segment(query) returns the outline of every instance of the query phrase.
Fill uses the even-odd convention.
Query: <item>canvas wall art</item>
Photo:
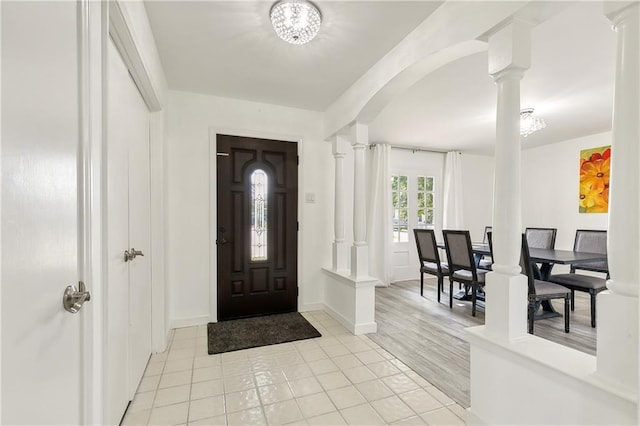
[[[610,161],[611,149],[611,145],[580,151],[579,202],[579,213],[608,213],[609,193]]]

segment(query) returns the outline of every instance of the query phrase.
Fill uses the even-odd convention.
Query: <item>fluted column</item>
[[[335,136],[332,142],[332,152],[334,159],[335,166],[334,215],[334,240],[332,249],[332,269],[335,271],[349,269],[349,251],[345,239],[345,221],[344,190],[345,186],[344,173],[344,162],[348,141],[344,136]]]
[[[494,260],[493,271],[487,275],[486,282],[488,298],[486,308],[486,330],[497,338],[508,341],[524,336],[526,332],[527,280],[520,272],[519,264],[521,247],[521,195],[520,120],[520,82],[530,63],[530,43],[531,25],[524,22],[514,21],[489,38],[489,73],[493,78],[497,86],[497,102],[494,187],[492,234]]]
[[[351,128],[351,132],[350,136],[352,147],[354,151],[354,188],[353,225],[354,241],[351,250],[351,276],[354,278],[368,277],[368,248],[366,242],[367,223],[366,216],[366,188],[365,165],[365,149],[368,144],[368,126],[356,122]]]
[[[608,264],[611,278],[607,284],[609,290],[598,295],[597,374],[600,378],[637,394],[638,378],[638,298],[640,282],[640,271],[637,266],[640,256],[640,173],[638,166],[640,159],[640,110],[639,106],[640,90],[639,52],[640,48],[640,7],[638,2],[605,2],[605,13],[612,22],[617,33],[617,49],[612,141],[608,236]]]

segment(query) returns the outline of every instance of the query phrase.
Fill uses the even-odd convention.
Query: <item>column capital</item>
[[[526,69],[515,67],[508,67],[498,72],[490,75],[494,80],[494,82],[498,83],[507,80],[520,80],[524,77],[524,73]]]
[[[332,154],[335,158],[344,157],[347,151],[347,146],[348,148],[349,142],[348,137],[344,135],[336,135],[331,138],[332,148]]]
[[[604,1],[604,13],[607,17],[614,25],[618,25],[620,21],[629,16],[633,11],[634,6],[636,10],[635,13],[638,13],[639,2],[635,1]]]
[[[351,143],[354,149],[359,148],[363,148],[369,143],[368,130],[368,125],[356,122],[350,127],[350,137]]]
[[[488,73],[494,77],[508,70],[514,70],[522,73],[530,67],[531,47],[531,34],[532,24],[525,21],[514,19],[496,32],[489,36],[488,61]]]

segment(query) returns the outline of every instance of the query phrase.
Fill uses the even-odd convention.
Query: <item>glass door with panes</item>
[[[392,173],[391,182],[391,198],[393,237],[391,260],[391,270],[392,280],[399,280],[415,278],[417,272],[411,266],[417,258],[417,253],[413,233],[413,228],[435,228],[435,177],[426,173],[406,171],[402,172]]]

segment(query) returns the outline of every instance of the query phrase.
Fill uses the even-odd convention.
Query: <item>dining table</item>
[[[541,264],[540,269],[540,280],[547,281],[551,274],[552,269],[555,264],[572,264],[576,265],[580,264],[596,262],[602,262],[607,260],[607,254],[575,251],[571,250],[547,249],[534,248],[530,247],[530,258],[532,262]],[[559,316],[562,314],[555,311],[549,300],[541,302],[542,310],[536,313],[535,320]],[[489,245],[485,243],[472,243],[472,250],[477,264],[479,259],[483,256],[491,256],[491,251]],[[453,297],[463,300],[466,299],[466,293],[463,291]],[[437,243],[438,248],[445,249],[444,243]]]

